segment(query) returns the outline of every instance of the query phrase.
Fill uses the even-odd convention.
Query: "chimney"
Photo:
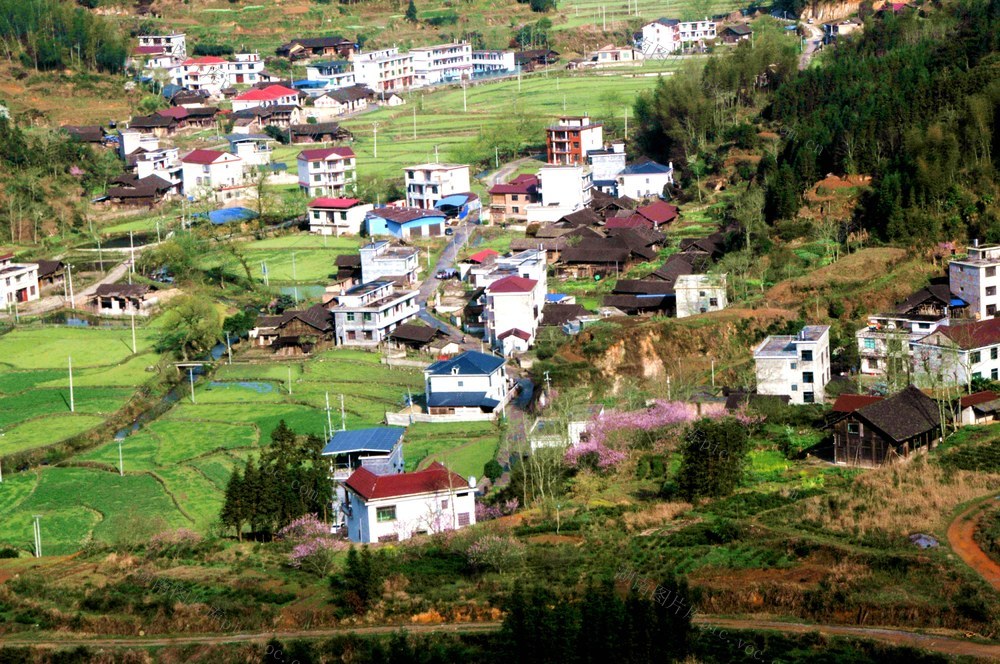
[[[979,242],[978,238],[974,238],[976,239],[973,239],[973,247],[978,248],[979,244]]]

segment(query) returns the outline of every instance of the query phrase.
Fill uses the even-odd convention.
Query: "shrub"
[[[152,537],[146,547],[147,553],[154,557],[168,555],[172,557],[179,557],[192,554],[196,551],[203,540],[201,535],[184,527],[176,530],[160,532]]]
[[[20,554],[16,548],[10,547],[2,547],[0,550],[0,559],[5,559],[18,558]]]
[[[276,538],[292,543],[293,547],[288,556],[289,565],[322,576],[328,575],[334,568],[337,554],[347,548],[346,542],[331,535],[329,527],[314,514],[308,514],[297,519],[278,531]]]
[[[500,535],[492,533],[487,533],[474,542],[466,551],[467,559],[472,566],[481,569],[489,568],[499,573],[503,574],[523,559],[525,552],[524,544],[512,536]]]

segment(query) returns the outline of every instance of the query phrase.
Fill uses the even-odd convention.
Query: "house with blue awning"
[[[482,208],[482,203],[479,197],[473,193],[460,193],[447,196],[443,198],[434,205],[435,209],[440,211],[445,214],[447,218],[453,218],[463,222],[469,222],[478,223],[480,220],[480,215]]]
[[[321,454],[330,460],[331,468],[331,476],[335,479],[346,479],[356,468],[363,467],[378,475],[400,473],[404,471],[403,451],[402,447],[405,429],[401,427],[376,427],[363,429],[338,431],[333,432]]]
[[[506,371],[504,358],[491,354],[474,351],[468,351],[453,358],[434,362],[425,369],[425,395],[427,411],[430,415],[453,416],[448,419],[460,420],[462,416],[470,416],[480,420],[485,413],[495,415],[501,411],[511,395],[510,384]]]
[[[410,207],[388,207],[376,208],[367,214],[366,223],[369,236],[385,236],[389,235],[402,239],[413,237],[430,237],[443,235],[446,221],[444,213],[435,209],[425,209]]]

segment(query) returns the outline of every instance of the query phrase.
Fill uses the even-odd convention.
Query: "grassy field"
[[[134,394],[137,386],[147,382],[155,376],[155,366],[160,358],[152,349],[154,335],[150,329],[137,329],[138,354],[132,355],[131,332],[128,328],[86,328],[47,326],[22,326],[0,337],[0,445],[0,456],[56,443],[94,428],[125,405]],[[73,362],[74,374],[73,407],[71,411],[68,364],[70,356]]]
[[[113,524],[112,515],[141,507],[144,516],[165,527],[183,525],[206,533],[215,522],[231,469],[268,443],[270,433],[283,418],[296,432],[323,435],[327,425],[326,395],[329,391],[333,427],[353,429],[381,424],[385,411],[402,408],[408,395],[422,392],[422,373],[416,369],[392,369],[380,363],[379,354],[342,349],[322,352],[307,360],[221,366],[211,380],[197,385],[193,404],[186,399],[121,443],[125,477],[118,476],[118,444],[114,440],[71,458],[60,467],[9,476],[0,487],[0,512],[12,515],[0,521],[0,541],[27,549],[31,538],[30,514],[43,514],[47,554],[74,552],[87,537],[111,541],[123,536],[128,524]],[[408,431],[404,452],[408,471],[441,460],[463,475],[481,476],[484,463],[495,455],[499,435],[490,423],[437,425],[416,424]],[[0,427],[11,417],[6,407],[27,413],[63,406],[59,396],[61,371],[8,372],[0,376]],[[77,420],[87,428],[100,424],[100,418],[83,415],[119,394],[110,388],[87,388],[76,415],[33,420],[24,426],[60,427]],[[31,403],[28,388],[45,395],[45,402]],[[74,486],[86,499],[72,500],[69,488]],[[344,395],[344,421],[341,421],[340,394]],[[6,434],[17,438],[19,427]]]

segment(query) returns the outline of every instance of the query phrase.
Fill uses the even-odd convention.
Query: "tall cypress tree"
[[[418,22],[418,15],[416,6],[414,0],[409,0],[408,8],[405,13],[405,19],[410,22],[414,23]]]
[[[221,522],[227,527],[233,528],[239,540],[242,541],[242,531],[247,515],[247,507],[245,500],[243,475],[238,467],[234,467],[226,487],[224,504],[220,516]]]

